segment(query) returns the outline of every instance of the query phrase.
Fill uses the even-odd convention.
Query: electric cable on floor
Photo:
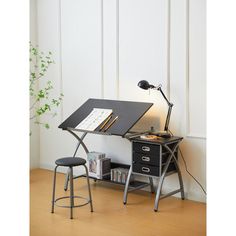
[[[188,171],[187,164],[185,160],[182,152],[179,146],[179,150],[181,155],[182,160],[183,160],[186,172],[191,176],[194,180],[201,188],[205,195],[206,195],[206,191],[205,190],[199,181]],[[173,136],[174,136],[172,132],[169,130],[170,134]]]

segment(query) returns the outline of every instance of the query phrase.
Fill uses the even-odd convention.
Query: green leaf
[[[43,113],[39,110],[38,110],[35,112],[39,115],[41,115]]]
[[[45,112],[47,110],[51,110],[49,105],[47,104],[44,105]]]
[[[44,98],[44,94],[42,90],[41,90],[38,95],[39,98]]]
[[[32,78],[36,78],[36,74],[32,72],[31,75]]]

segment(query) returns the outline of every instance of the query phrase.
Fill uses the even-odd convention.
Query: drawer
[[[139,163],[133,163],[132,169],[133,167],[133,172],[139,173],[147,175],[155,176],[159,176],[160,171],[160,167],[156,166],[147,165]]]
[[[132,171],[136,173],[137,173],[153,176],[161,176],[160,169],[160,167],[156,166],[147,165],[140,163],[133,163],[132,167]],[[168,168],[167,173],[171,171],[172,171],[176,170],[175,166],[173,162],[171,162]],[[163,171],[164,166],[163,164],[162,169]]]
[[[160,147],[159,145],[147,144],[148,143],[133,142],[133,151],[141,153],[150,154],[159,155],[160,153]]]
[[[148,153],[141,153],[133,152],[133,161],[135,162],[139,162],[145,164],[151,165],[160,166],[160,155],[159,153],[153,154],[152,155]]]

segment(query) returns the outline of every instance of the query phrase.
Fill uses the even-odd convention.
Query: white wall
[[[57,126],[85,101],[89,98],[101,98],[155,102],[154,106],[135,128],[137,130],[153,126],[158,129],[163,127],[167,108],[165,101],[156,91],[151,91],[150,95],[137,87],[138,80],[145,79],[154,84],[163,83],[163,89],[174,104],[170,127],[174,134],[184,136],[184,140],[181,146],[190,172],[206,187],[206,164],[205,85],[205,7],[205,0],[53,0],[49,1],[41,0],[38,3],[38,43],[43,50],[49,50],[53,51],[56,64],[50,70],[48,76],[54,82],[55,88],[54,93],[63,92],[65,97],[58,116],[51,121],[52,128],[48,130],[40,129],[40,167],[52,169],[54,165],[54,160],[59,157],[73,154],[76,142],[70,134],[58,129]],[[107,137],[96,135],[90,135],[85,139],[90,150],[104,151],[116,161],[130,164],[131,158],[131,149],[130,144],[127,140],[117,137]],[[205,196],[191,178],[186,173],[181,159],[180,164],[182,170],[187,198],[201,201],[205,201]],[[178,185],[176,176],[171,176],[166,179],[164,186],[164,192]],[[79,155],[84,156],[84,152],[80,150]]]
[[[30,122],[30,130],[32,133],[30,137],[30,167],[31,169],[40,167],[39,166],[40,155],[40,151],[39,132],[39,126],[34,124],[33,122]],[[30,40],[35,46],[37,43],[37,0],[31,0],[30,3]],[[29,101],[32,102],[34,101]]]

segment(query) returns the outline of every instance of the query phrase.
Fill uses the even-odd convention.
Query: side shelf
[[[162,138],[158,138],[151,140],[145,140],[138,138],[132,139],[132,168],[129,174],[130,177],[131,174],[144,176],[149,177],[151,189],[153,193],[153,182],[152,178],[159,178],[158,185],[157,185],[155,201],[154,206],[154,212],[158,211],[159,200],[163,198],[168,197],[175,194],[179,192],[181,193],[181,198],[184,199],[184,189],[183,182],[180,170],[178,163],[178,147],[183,138],[173,136],[166,139]],[[174,173],[178,173],[179,184],[179,188],[163,195],[161,195],[162,186],[164,181],[165,177]],[[129,182],[127,182],[124,193],[123,202],[125,204],[127,204],[127,200],[129,189]]]

